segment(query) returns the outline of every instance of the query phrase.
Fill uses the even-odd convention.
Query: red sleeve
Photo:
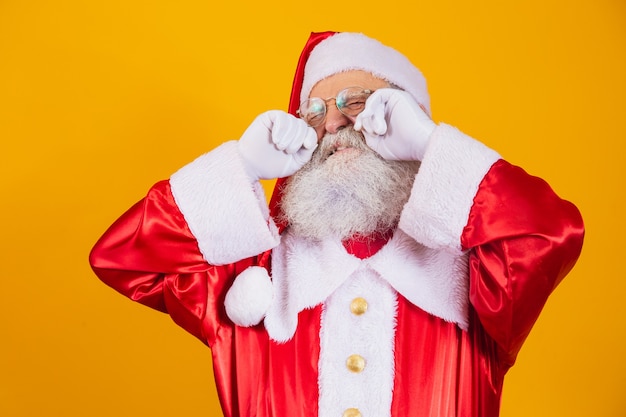
[[[503,361],[510,366],[539,315],[549,295],[574,265],[581,252],[584,230],[581,215],[574,205],[558,197],[544,180],[529,175],[520,168],[501,160],[495,163],[481,183],[470,212],[469,221],[463,232],[461,243],[464,249],[470,249],[470,301],[487,333],[495,340],[500,349]]]
[[[145,197],[126,212],[110,227],[94,246],[90,255],[90,263],[97,276],[106,284],[135,301],[169,314],[175,322],[210,346],[219,327],[225,320],[222,310],[224,288],[240,270],[244,269],[251,260],[235,264],[220,266],[209,265],[204,259],[197,244],[173,198],[168,180],[156,184]]]

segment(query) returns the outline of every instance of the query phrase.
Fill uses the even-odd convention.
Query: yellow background
[[[548,180],[561,195],[579,205],[586,221],[587,237],[579,264],[552,296],[505,384],[502,412],[503,417],[622,417],[626,415],[626,313],[623,240],[625,235],[624,168],[626,104],[626,4],[621,0],[567,1],[534,0],[469,2],[446,0],[384,1],[196,1],[78,0],[34,1],[0,0],[0,222],[0,416],[219,416],[208,349],[171,322],[167,316],[132,303],[97,281],[86,261],[91,246],[108,225],[156,182],[224,140],[237,138],[256,114],[271,108],[286,109],[295,63],[310,31],[361,31],[401,50],[423,70],[429,82],[434,118],[454,125],[498,150],[505,158]]]

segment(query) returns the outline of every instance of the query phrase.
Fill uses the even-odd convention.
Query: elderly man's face
[[[374,76],[368,72],[357,70],[353,70],[340,73],[327,77],[316,84],[311,90],[310,97],[318,97],[324,99],[333,98],[342,90],[348,87],[358,86],[367,89],[374,90],[381,88],[389,87],[388,82]],[[328,103],[326,119],[321,125],[315,128],[319,140],[327,133],[334,134],[339,130],[354,123],[354,117],[349,117],[340,112],[336,106],[334,100]]]
[[[396,225],[403,207],[409,197],[419,164],[414,162],[387,161],[367,146],[361,133],[352,128],[355,117],[349,117],[340,112],[332,100],[327,103],[327,118],[316,130],[320,141],[310,161],[288,179],[281,202],[282,220],[289,224],[292,232],[306,238],[323,239],[330,237],[345,239],[357,235],[367,236],[392,229]],[[336,96],[343,89],[356,86],[371,90],[388,87],[388,83],[362,71],[351,71],[330,76],[314,86],[311,96],[326,99]]]

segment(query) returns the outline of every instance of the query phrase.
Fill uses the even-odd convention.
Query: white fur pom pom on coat
[[[228,291],[225,298],[225,306],[228,317],[237,325],[247,327],[254,326],[260,323],[265,316],[270,306],[273,296],[272,282],[266,269],[258,266],[253,266],[248,268],[236,277],[231,287]]]

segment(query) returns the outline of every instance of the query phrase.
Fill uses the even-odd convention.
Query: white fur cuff
[[[484,177],[495,162],[501,158],[499,154],[451,126],[440,123],[431,136],[430,143],[414,184],[411,196],[401,216],[399,227],[417,241],[431,248],[453,248],[461,251],[460,239],[463,229],[467,223],[473,200]]]
[[[276,246],[280,242],[277,229],[269,214],[263,190],[259,183],[251,184],[237,150],[237,141],[229,141],[208,153],[201,156],[172,175],[170,182],[173,196],[191,231],[198,242],[199,248],[207,262],[214,265],[221,265],[237,261],[260,253]]]

